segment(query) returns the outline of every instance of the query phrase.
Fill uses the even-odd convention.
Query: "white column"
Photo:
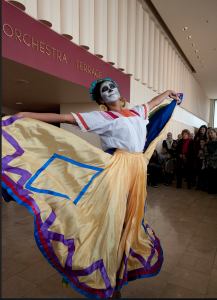
[[[79,16],[80,12],[79,14],[80,9],[79,4],[79,0],[71,0],[73,4],[72,20],[73,24],[72,29],[73,27],[73,42],[77,44],[78,46],[79,44],[79,34],[80,36],[79,29]],[[95,1],[93,0],[88,0],[91,1]]]
[[[158,92],[161,93],[163,92],[163,70],[164,54],[164,36],[160,33],[159,50],[159,64],[158,81]]]
[[[107,29],[107,62],[112,65],[114,65],[116,61],[117,49],[118,29],[118,2],[115,0],[109,0],[107,3]]]
[[[60,4],[61,22],[61,34],[65,37],[70,40],[72,40],[73,36],[73,2],[70,0],[60,0]]]
[[[52,0],[52,29],[59,33],[60,35],[61,33],[61,23],[60,18],[61,20],[60,12],[61,14],[60,7],[60,0]],[[28,3],[28,0],[27,1]]]
[[[181,84],[180,85],[181,81],[181,60],[179,56],[178,57],[178,71],[177,86],[177,92],[181,92],[180,86]]]
[[[174,85],[173,90],[176,91],[177,91],[178,76],[178,56],[175,51],[175,55],[174,70]]]
[[[89,53],[90,51],[93,55],[94,53],[94,0],[89,0],[90,8],[89,6],[90,10],[90,34]]]
[[[109,0],[102,0],[103,2],[103,25],[102,23],[103,29],[103,60],[107,62],[107,43],[108,45],[107,36],[108,27],[107,16],[107,8]],[[117,63],[117,39],[116,41],[116,45],[114,45],[115,49],[116,49],[115,54],[115,56],[114,61],[116,65]],[[118,15],[117,9],[116,10],[115,15],[117,19]],[[118,9],[118,4],[116,1],[116,9],[117,7]],[[117,36],[117,29],[116,27],[116,31],[115,35]]]
[[[104,49],[103,36],[105,34],[104,29],[103,11],[104,5],[104,1],[99,0],[95,0],[94,3],[94,42],[95,40],[94,47],[94,53],[97,57],[102,58],[103,56]],[[86,2],[88,1],[84,0],[86,4]]]
[[[135,35],[136,33],[135,48],[135,73],[134,78],[137,80],[141,80],[142,78],[142,55],[143,37],[143,9],[141,4],[137,1],[136,2],[136,30]]]
[[[171,89],[174,90],[175,88],[174,89],[175,83],[175,52],[172,48],[172,54],[171,69]]]
[[[168,44],[168,57],[167,72],[167,88],[165,89],[170,90],[172,89],[171,80],[172,61],[172,49],[170,44]]]
[[[80,0],[79,5],[80,3],[79,14],[79,26],[80,30],[79,37],[79,45],[83,48],[87,50],[89,49],[90,45],[90,7],[90,2],[85,0]]]
[[[38,20],[42,23],[49,27],[53,26],[52,25],[52,1],[50,0],[38,0],[37,12]]]
[[[154,23],[150,18],[149,23],[149,53],[148,70],[148,86],[149,88],[153,88],[153,79],[154,61],[154,37],[155,27]]]
[[[15,0],[17,1],[13,0],[9,0],[7,1],[16,7],[22,10],[23,11],[25,11],[26,7],[25,2],[25,0]]]
[[[167,77],[168,69],[168,42],[165,38],[164,41],[164,47],[163,62],[163,86],[162,88],[163,92],[167,90],[167,79],[168,75]]]
[[[183,80],[184,74],[184,65],[182,61],[181,62],[181,78],[180,82],[181,80],[180,85],[180,92],[183,93],[184,93],[184,78]]]
[[[136,12],[136,1],[134,0],[128,0],[128,11],[127,16],[128,14],[127,21],[127,55],[126,74],[127,74],[131,76],[134,74],[135,60],[135,32]]]
[[[143,10],[143,43],[142,68],[142,83],[146,85],[148,84],[148,69],[149,51],[149,16],[147,12]]]
[[[37,19],[37,0],[27,0],[26,2],[25,0],[26,12],[27,13],[34,18]]]
[[[117,68],[122,71],[126,70],[126,65],[127,45],[127,1],[125,0],[118,0],[118,37],[117,56]]]
[[[154,72],[153,81],[154,79],[153,84],[153,89],[156,93],[158,90],[158,79],[159,63],[159,30],[156,26],[155,28],[154,45]]]

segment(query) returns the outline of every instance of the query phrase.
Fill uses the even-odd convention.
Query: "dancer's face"
[[[114,83],[109,81],[104,81],[106,82],[103,82],[100,88],[100,94],[102,101],[103,99],[105,103],[110,103],[118,101],[120,98],[120,94],[118,89]]]

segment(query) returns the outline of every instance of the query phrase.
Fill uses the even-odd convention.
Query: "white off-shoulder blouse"
[[[117,112],[110,111],[106,112],[99,111],[95,111],[87,113],[82,113],[78,114],[72,113],[76,120],[79,126],[74,126],[78,129],[80,129],[85,132],[89,132],[99,134],[103,150],[105,151],[109,149],[116,148],[121,149],[132,152],[142,152],[145,144],[146,138],[146,127],[148,123],[149,106],[147,102],[146,104],[136,106],[129,110],[127,109]]]

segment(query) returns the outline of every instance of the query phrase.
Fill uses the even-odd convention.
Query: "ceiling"
[[[68,103],[79,103],[90,102],[89,89],[79,85],[54,76],[30,67],[2,57],[2,107],[5,107],[9,109],[20,111],[59,111],[61,103],[67,104]],[[26,80],[20,82],[19,79]],[[23,104],[15,104],[20,102]],[[15,80],[18,79],[18,82]]]
[[[192,74],[206,94],[209,99],[217,99],[217,15],[217,0],[152,0],[152,2],[165,23],[169,29],[196,72]],[[188,27],[188,29],[183,31],[183,27]],[[192,36],[192,38],[187,39],[188,36]],[[198,49],[197,53],[193,52]],[[190,44],[196,44],[193,46]]]

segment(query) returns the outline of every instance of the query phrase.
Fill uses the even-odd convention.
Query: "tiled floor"
[[[156,190],[148,186],[148,200],[146,210],[147,221],[160,239],[164,254],[164,261],[162,269],[158,275],[151,278],[141,279],[131,282],[121,290],[122,298],[217,298],[217,195],[209,195],[201,191],[189,190],[185,187],[181,189],[175,189],[175,182],[170,188],[160,184]],[[2,289],[2,298],[86,298],[71,288],[61,288],[61,275],[49,265],[38,249],[33,236],[34,227],[32,215],[23,207],[14,202],[7,203],[3,202],[2,217]]]

